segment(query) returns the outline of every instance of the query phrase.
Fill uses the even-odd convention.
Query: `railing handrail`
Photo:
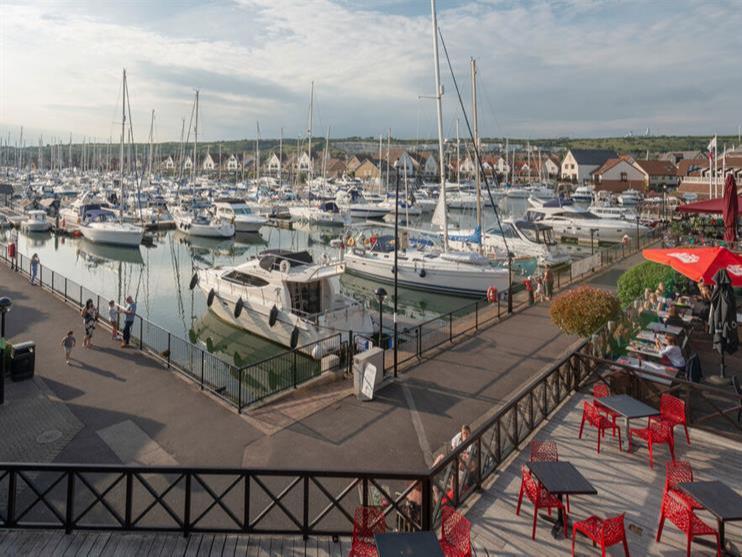
[[[295,353],[301,353],[301,351],[310,347],[321,345],[334,339],[341,339],[343,334],[338,332],[331,335],[304,345],[270,356],[258,361],[250,363],[240,367],[236,368],[239,371],[243,371],[251,368],[260,366],[266,363],[286,356]]]

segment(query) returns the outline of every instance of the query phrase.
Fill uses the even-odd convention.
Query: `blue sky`
[[[311,80],[316,85],[315,134],[336,136],[393,134],[404,138],[431,137],[435,134],[434,104],[424,97],[433,91],[430,8],[428,0],[341,0],[127,1],[19,2],[0,0],[0,133],[17,135],[20,124],[34,143],[40,134],[117,139],[121,67],[127,67],[136,137],[143,140],[148,135],[150,110],[156,109],[156,139],[173,140],[179,138],[182,118],[190,115],[194,87],[201,90],[200,135],[204,140],[254,138],[259,120],[262,137],[277,137],[282,127],[285,136],[295,138],[305,133]],[[476,58],[479,66],[479,108],[481,135],[518,137],[601,136],[633,133],[694,134],[735,133],[742,120],[740,56],[742,11],[732,0],[438,0],[439,20],[467,106],[470,96],[468,70],[470,56]],[[452,138],[459,110],[448,70],[443,60],[445,134]]]

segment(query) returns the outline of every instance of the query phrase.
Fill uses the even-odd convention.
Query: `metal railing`
[[[285,370],[265,371],[267,360],[239,367],[222,359],[205,349],[165,329],[137,314],[131,328],[130,346],[143,351],[169,369],[173,369],[195,383],[201,388],[222,400],[240,412],[246,407],[290,387],[295,387],[323,372],[322,361],[309,361],[316,345],[320,346],[323,355],[340,352],[342,344],[338,334],[268,359],[273,363],[279,363],[288,353],[297,365],[287,379]],[[36,279],[39,286],[75,308],[81,308],[87,299],[92,299],[99,314],[99,320],[111,327],[106,310],[108,298],[96,293],[73,280],[39,263]],[[9,258],[7,245],[1,245],[0,250],[0,259],[26,277],[31,277],[31,259],[19,253],[13,258]],[[332,369],[325,359],[326,369]]]

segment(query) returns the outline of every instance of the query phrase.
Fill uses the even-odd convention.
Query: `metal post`
[[[422,509],[421,526],[423,531],[427,531],[432,530],[433,526],[432,515],[432,504],[433,506],[432,489],[433,483],[431,474],[422,479]]]
[[[452,321],[453,317],[452,313],[453,312],[449,313],[449,342],[452,342]]]
[[[170,368],[171,354],[171,334],[168,330],[167,354],[167,365],[168,369]]]
[[[241,413],[242,405],[242,388],[243,372],[243,368],[239,368],[238,373],[238,399],[237,404],[238,414]]]
[[[478,307],[479,301],[478,301],[476,302],[475,303],[475,330],[478,330],[478,326],[479,322],[478,317]]]
[[[143,350],[144,342],[143,344],[144,339],[143,334],[143,319],[144,318],[140,317],[140,350]]]
[[[8,495],[6,519],[6,526],[11,527],[15,526],[16,519],[15,517],[16,499],[17,483],[16,470],[9,470],[8,491]]]
[[[67,301],[67,279],[65,276],[64,283],[64,300]]]
[[[201,378],[200,385],[202,391],[204,387],[204,366],[205,354],[203,350],[201,350]]]
[[[70,470],[67,474],[67,492],[66,497],[65,530],[65,534],[70,534],[73,528],[74,514],[74,500],[75,496],[74,483],[74,471]]]
[[[305,475],[303,479],[303,507],[302,536],[304,541],[308,540],[309,534],[309,475]]]
[[[124,529],[130,530],[132,525],[133,487],[133,472],[130,470],[125,472],[126,479],[125,496],[125,508]]]
[[[393,332],[394,340],[393,353],[394,377],[398,377],[398,326],[397,322],[398,302],[398,262],[399,240],[399,184],[400,180],[399,169],[397,165],[396,172],[395,214],[395,240],[394,263],[394,301]]]
[[[293,351],[293,384],[294,388],[297,388],[297,351],[295,348]]]
[[[191,527],[191,499],[192,491],[191,484],[192,478],[191,474],[186,472],[185,475],[185,493],[183,527],[183,534],[185,538],[189,535]]]

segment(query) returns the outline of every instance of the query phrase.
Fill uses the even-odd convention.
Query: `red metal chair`
[[[601,412],[611,419],[614,425],[615,425],[617,419],[620,415],[604,406],[601,404],[599,399],[607,397],[611,395],[609,386],[602,383],[596,383],[593,387],[593,402],[600,412]]]
[[[444,506],[442,509],[442,522],[440,542],[441,549],[446,557],[471,557],[472,553],[470,536],[471,524],[465,517],[450,507]]]
[[[358,507],[354,514],[354,518],[352,544],[351,550],[348,557],[378,557],[374,536],[376,533],[384,533],[386,530],[385,516],[381,507]]]
[[[693,471],[690,463],[686,461],[680,461],[672,462],[666,462],[666,475],[663,494],[663,500],[671,493],[686,503],[687,506],[694,509],[702,509],[703,507],[691,497],[677,488],[678,484],[693,482]]]
[[[684,427],[687,444],[691,444],[688,431],[685,402],[681,399],[669,394],[662,394],[660,400],[660,420],[665,422],[670,425],[674,433],[674,426],[681,425]]]
[[[603,557],[606,555],[606,548],[615,545],[619,543],[623,543],[624,551],[626,557],[630,557],[624,525],[624,520],[625,514],[614,517],[608,518],[604,520],[594,515],[573,525],[572,546],[572,556],[574,557],[575,553],[576,532],[580,532],[586,536],[595,544],[599,544],[601,548]]]
[[[556,442],[552,440],[547,440],[543,441],[539,440],[532,440],[529,444],[530,455],[529,460],[530,462],[543,461],[558,461],[558,448]],[[567,510],[570,511],[570,505],[569,496],[566,496],[566,500]]]
[[[553,508],[561,509],[564,515],[564,527],[565,537],[568,537],[568,522],[567,518],[568,514],[561,501],[541,486],[537,479],[533,477],[528,469],[525,465],[521,467],[522,475],[522,480],[516,512],[519,517],[524,492],[534,506],[532,537],[535,541],[536,527],[536,523],[539,509],[546,508],[550,516]]]
[[[632,438],[635,436],[645,440],[648,445],[650,468],[653,468],[653,446],[657,444],[667,444],[670,451],[672,461],[675,462],[674,443],[674,439],[671,426],[663,421],[649,419],[647,428],[629,428],[629,450],[631,450]]]
[[[669,520],[673,524],[686,534],[687,542],[687,557],[691,556],[691,546],[693,538],[700,536],[715,536],[717,544],[717,556],[721,556],[721,549],[718,531],[698,518],[692,509],[687,506],[681,499],[677,498],[672,491],[663,500],[659,524],[656,541],[660,542],[665,519]]]
[[[622,451],[622,442],[620,428],[607,417],[600,412],[596,406],[586,400],[583,404],[583,412],[579,435],[580,440],[582,437],[584,426],[586,421],[598,430],[597,453],[600,454],[601,439],[606,430],[611,430],[614,436],[618,431],[619,447]]]

